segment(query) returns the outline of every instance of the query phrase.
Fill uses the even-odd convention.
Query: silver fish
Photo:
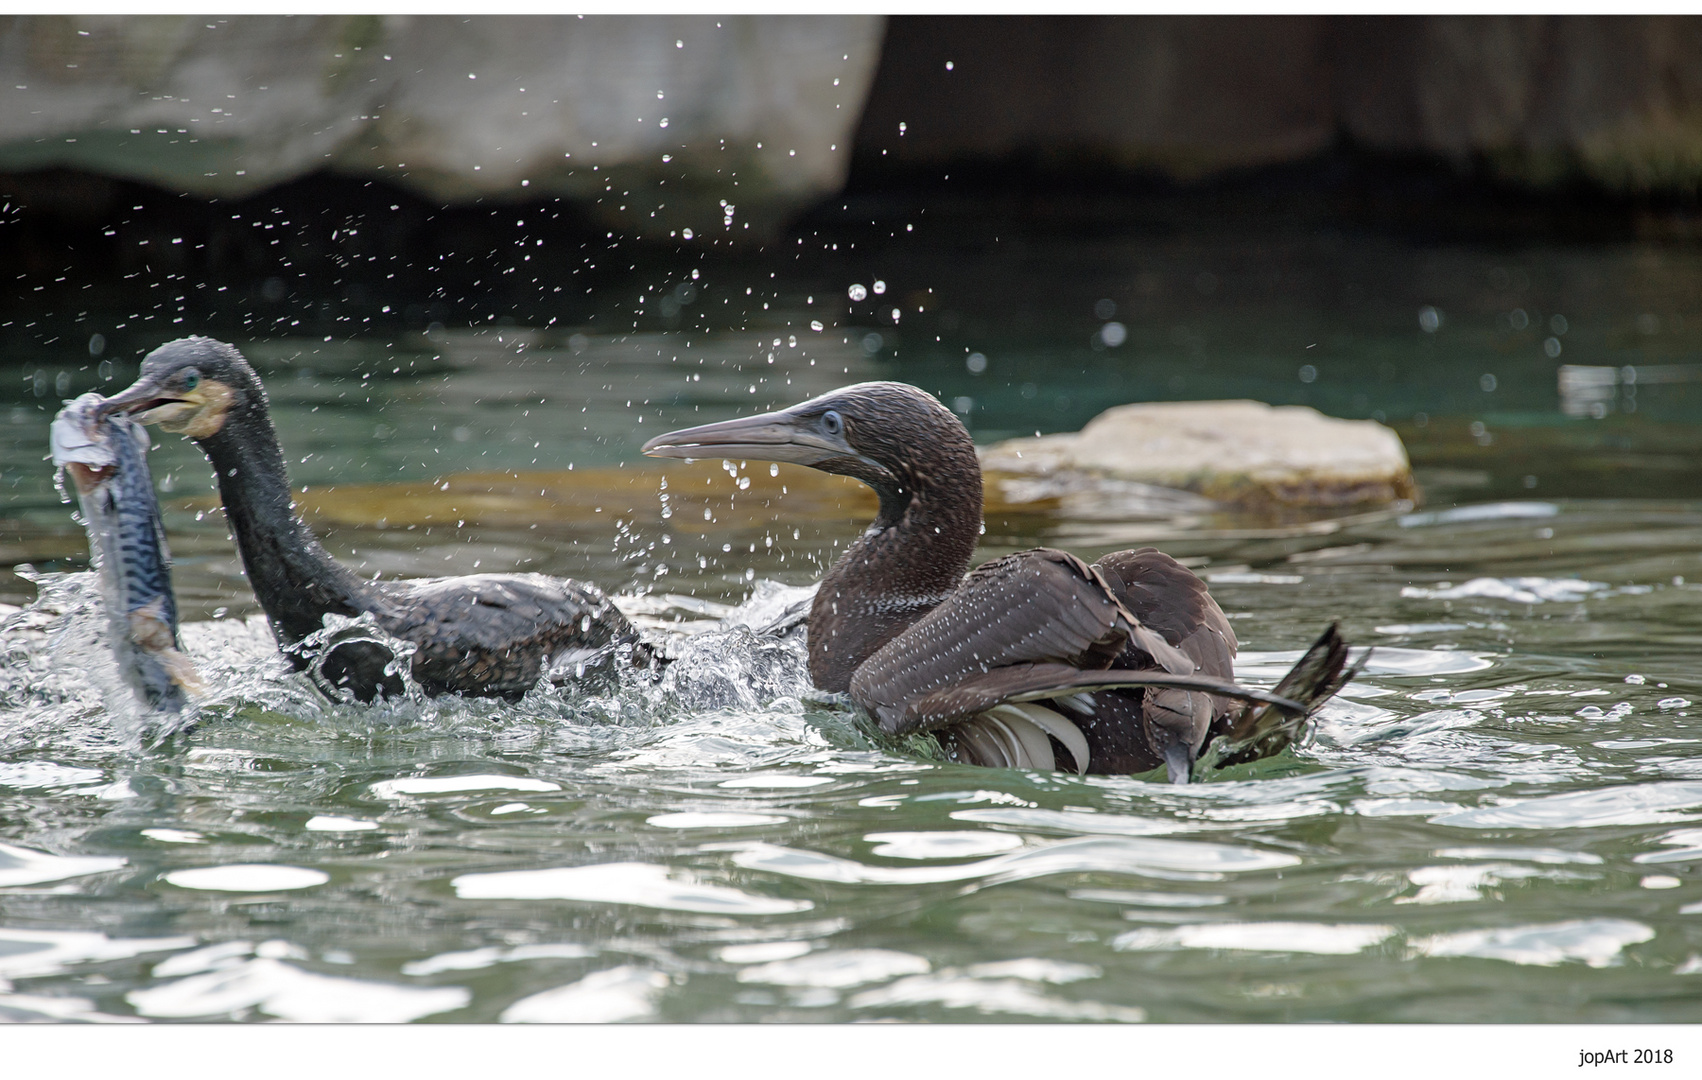
[[[145,429],[122,414],[100,417],[96,409],[105,399],[91,392],[68,404],[56,417],[51,428],[53,462],[72,478],[90,542],[91,561],[99,580],[110,626],[109,637],[121,675],[142,701],[156,710],[181,713],[189,692],[199,691],[202,683],[179,641],[177,611],[170,578],[170,555],[146,457],[149,439]]]

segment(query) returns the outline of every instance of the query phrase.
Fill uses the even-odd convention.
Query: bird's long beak
[[[152,424],[186,419],[206,403],[200,388],[186,392],[166,391],[156,379],[143,378],[129,388],[103,402],[98,408],[98,414],[104,416],[123,412],[142,424]]]
[[[840,435],[831,435],[821,430],[818,416],[801,416],[792,409],[693,427],[663,434],[647,441],[641,452],[652,457],[679,458],[731,457],[792,463],[811,466],[833,459],[860,456]]]

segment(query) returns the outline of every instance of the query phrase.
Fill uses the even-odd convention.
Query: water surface
[[[1694,481],[1702,402],[1682,367],[1702,363],[1702,258],[1653,246],[1486,250],[1327,234],[1047,237],[919,219],[923,236],[844,222],[801,254],[705,260],[654,252],[563,300],[541,291],[505,325],[451,310],[434,326],[277,318],[200,300],[131,323],[134,304],[55,310],[23,336],[0,416],[0,548],[27,571],[0,584],[0,1017],[16,1019],[485,1020],[1692,1021],[1702,1018],[1702,615],[1702,490]],[[666,428],[782,405],[856,379],[915,380],[962,413],[979,439],[1070,428],[1121,401],[1246,396],[1386,419],[1406,436],[1428,498],[1424,506],[1310,522],[993,507],[981,557],[1048,542],[1085,556],[1155,542],[1204,574],[1242,640],[1241,677],[1268,684],[1331,619],[1375,656],[1301,749],[1179,789],[1146,777],[1079,777],[951,766],[925,740],[891,741],[807,685],[799,643],[761,640],[742,627],[813,581],[870,512],[856,490],[760,463],[644,463],[635,447]],[[518,705],[423,697],[372,709],[330,705],[284,669],[240,574],[199,452],[167,435],[151,458],[172,534],[186,645],[210,682],[196,726],[163,739],[150,736],[104,666],[80,537],[42,459],[58,397],[127,383],[140,350],[189,327],[198,311],[261,367],[302,504],[334,553],[366,572],[405,575],[536,569],[596,581],[663,640],[675,661],[660,681],[629,671],[574,689],[542,687]],[[1666,382],[1615,376],[1582,398],[1560,394],[1560,364],[1669,370]]]

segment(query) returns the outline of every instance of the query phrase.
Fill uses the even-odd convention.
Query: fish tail
[[[147,604],[129,613],[129,635],[132,642],[158,663],[174,684],[197,694],[204,689],[204,683],[191,660],[179,649],[174,628],[164,617],[165,602],[163,597],[156,597]]]
[[[173,683],[193,695],[201,695],[205,690],[205,683],[195,666],[188,656],[175,648],[169,648],[155,655]]]

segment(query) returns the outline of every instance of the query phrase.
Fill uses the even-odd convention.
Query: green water
[[[502,315],[472,299],[390,322],[376,271],[365,309],[326,284],[291,284],[306,296],[281,315],[263,299],[209,301],[221,281],[170,280],[182,304],[117,295],[96,305],[51,292],[43,308],[3,316],[13,375],[0,387],[0,553],[40,574],[75,574],[82,538],[41,459],[60,396],[126,385],[143,349],[182,332],[205,329],[240,343],[264,374],[294,480],[325,486],[421,481],[469,470],[566,470],[635,463],[636,446],[667,428],[798,401],[835,385],[899,377],[929,388],[963,414],[979,440],[1075,428],[1109,405],[1135,400],[1249,397],[1388,421],[1406,438],[1426,506],[1309,525],[1013,516],[989,527],[985,557],[1040,542],[1087,555],[1152,542],[1197,566],[1242,640],[1243,677],[1272,680],[1328,621],[1378,652],[1300,750],[1180,790],[1143,779],[967,769],[872,734],[849,708],[814,695],[795,647],[760,643],[737,629],[675,640],[663,681],[539,690],[519,704],[414,700],[376,710],[329,706],[283,672],[215,511],[210,471],[194,447],[164,435],[151,458],[170,528],[188,646],[210,688],[198,726],[155,746],[112,689],[83,577],[42,578],[45,597],[0,632],[0,1018],[136,1015],[156,1019],[1231,1020],[1694,1021],[1702,1019],[1702,255],[1658,246],[1443,247],[1328,230],[1041,235],[975,219],[878,228],[850,220],[789,238],[765,255],[642,252],[581,274],[591,290],[521,289]],[[762,583],[810,584],[861,523],[835,519],[755,519],[698,533],[656,516],[656,499],[534,519],[323,529],[338,556],[368,572],[410,576],[525,569],[591,579],[660,625],[737,605]],[[1564,399],[1561,363],[1642,372]],[[37,593],[25,576],[0,576],[0,601],[23,608]]]

